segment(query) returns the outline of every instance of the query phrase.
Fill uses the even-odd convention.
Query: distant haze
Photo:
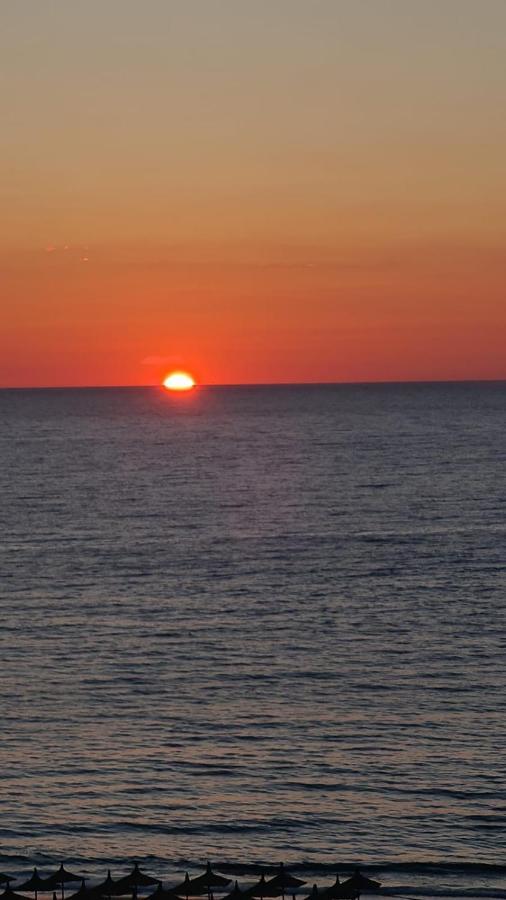
[[[206,383],[471,379],[505,379],[505,325],[506,122],[505,109],[506,5],[503,0],[164,0],[89,0],[85,3],[23,0],[3,4],[0,40],[2,109],[0,261],[0,382],[1,386],[158,383],[170,368],[184,368]]]

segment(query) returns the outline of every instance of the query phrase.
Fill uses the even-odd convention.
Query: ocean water
[[[179,397],[154,389],[0,391],[0,583],[1,615],[0,868],[16,874],[62,861],[99,877],[110,864],[117,875],[135,858],[170,884],[209,858],[247,883],[257,867],[285,862],[310,882],[325,883],[359,863],[394,895],[506,896],[506,748],[505,557],[506,383],[412,385],[203,388]]]

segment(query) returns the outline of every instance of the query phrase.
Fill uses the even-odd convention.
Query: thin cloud
[[[171,356],[162,356],[152,355],[144,358],[141,362],[142,365],[151,366],[158,366],[162,365],[175,364],[179,362],[179,357]]]

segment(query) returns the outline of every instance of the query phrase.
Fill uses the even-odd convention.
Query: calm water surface
[[[92,874],[135,858],[170,881],[209,857],[219,864],[287,862],[311,881],[328,882],[335,871],[360,862],[400,891],[506,894],[505,555],[506,384],[227,388],[201,388],[189,395],[171,396],[156,389],[0,391],[1,450],[0,567],[1,623],[0,868],[16,872],[62,859]]]

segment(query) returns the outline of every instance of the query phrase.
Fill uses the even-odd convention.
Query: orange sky
[[[505,228],[506,220],[504,81],[506,5],[500,0],[465,0],[311,0],[257,0],[256,4],[218,0],[90,1],[85,5],[25,0],[2,12],[7,24],[1,34],[3,139],[0,163],[3,211],[0,226],[0,382],[1,386],[143,384],[158,382],[171,367],[187,367],[204,383],[506,378]]]

